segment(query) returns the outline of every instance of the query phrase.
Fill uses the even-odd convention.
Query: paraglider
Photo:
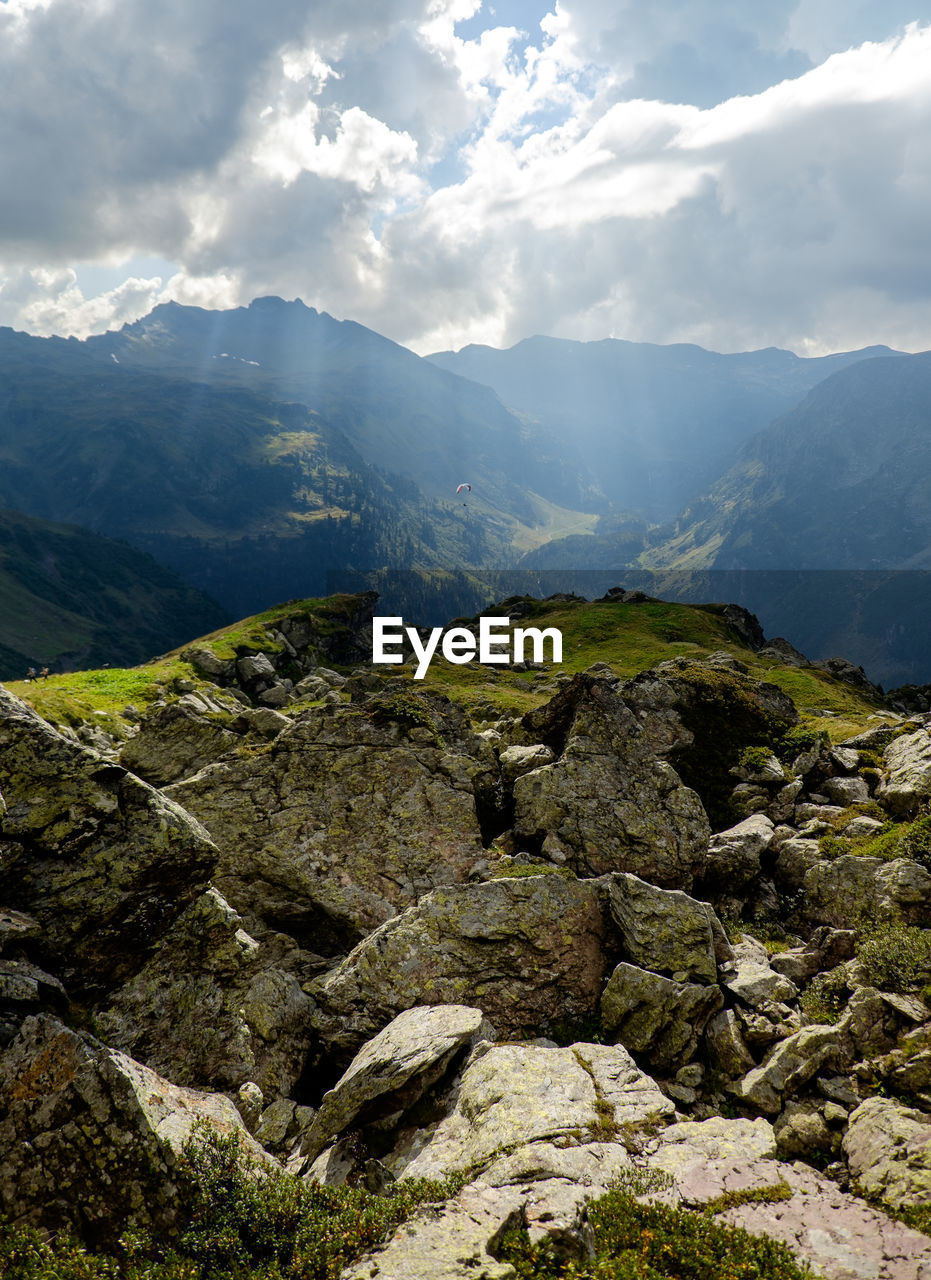
[[[470,493],[472,489],[471,483],[461,483],[457,488],[456,492],[457,496],[461,495],[465,491]],[[463,506],[468,506],[464,501]]]

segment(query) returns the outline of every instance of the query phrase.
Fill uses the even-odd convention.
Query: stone
[[[169,1232],[175,1222],[179,1190],[173,1173],[180,1150],[199,1122],[218,1135],[238,1134],[245,1152],[266,1165],[272,1159],[250,1138],[232,1101],[221,1095],[200,1093],[171,1084],[150,1070],[85,1034],[70,1030],[47,1014],[25,1020],[20,1035],[0,1060],[0,1209],[14,1221],[52,1230],[71,1229],[92,1245],[113,1245],[125,1223]]]
[[[239,680],[245,685],[252,685],[257,683],[274,681],[276,677],[276,671],[270,659],[263,653],[241,657],[236,663],[236,670]]]
[[[865,919],[874,919],[884,923],[931,924],[931,874],[919,864],[905,858],[886,862],[878,858],[847,854],[830,861],[821,861],[810,868],[804,879],[804,911],[809,919],[841,929],[857,929]]]
[[[739,765],[731,770],[732,775],[740,778],[741,780],[765,786],[782,785],[786,782],[785,770],[780,762],[774,755],[770,754],[767,758],[751,765]]]
[[[645,1133],[674,1113],[674,1105],[638,1067],[623,1047],[579,1043],[566,1048],[504,1044],[491,1047],[467,1066],[454,1093],[453,1110],[431,1131],[415,1130],[385,1161],[395,1176],[440,1178],[465,1170],[483,1173],[494,1160],[534,1144],[545,1143],[572,1147],[600,1141],[634,1141],[641,1130]]]
[[[791,980],[771,968],[769,964],[753,960],[737,959],[737,973],[722,980],[722,987],[751,1007],[758,1007],[766,1003],[774,1002],[785,1003],[795,999],[798,994],[798,988]]]
[[[0,955],[0,1050],[11,1042],[26,1017],[43,1012],[66,1013],[68,1005],[68,998],[64,988],[57,979],[26,959],[8,958]]]
[[[816,1104],[790,1101],[773,1126],[780,1158],[790,1160],[796,1158],[808,1159],[832,1150],[834,1139],[824,1117]]]
[[[544,744],[535,744],[528,746],[516,745],[508,747],[500,753],[499,760],[503,776],[510,781],[521,775],[554,762],[555,758],[554,752]]]
[[[251,931],[267,927],[290,934],[304,949],[326,956],[345,955],[363,936],[438,886],[465,882],[483,851],[476,792],[498,782],[493,752],[471,734],[461,713],[444,700],[417,694],[399,704],[374,702],[368,711],[345,704],[308,709],[278,735],[268,752],[239,754],[171,787],[168,792],[206,824],[221,852],[213,883],[243,914]]]
[[[96,1009],[96,1025],[108,1042],[180,1084],[213,1089],[234,1089],[252,1080],[269,1096],[290,1091],[303,1070],[309,1039],[307,1024],[311,1003],[291,969],[301,967],[293,946],[276,962],[267,942],[259,943],[242,929],[243,920],[212,887],[192,904],[160,942],[141,970]]]
[[[857,770],[859,763],[859,752],[856,748],[841,745],[830,748],[829,756],[832,763],[843,773],[853,773]]]
[[[857,840],[868,839],[879,834],[884,824],[880,820],[862,814],[855,817],[843,827],[842,833],[845,837]]]
[[[141,967],[150,951],[190,902],[205,890],[218,853],[202,827],[183,809],[127,771],[61,735],[23,703],[0,686],[0,788],[7,806],[0,820],[0,898],[6,907],[33,916],[42,931],[43,952],[55,957],[56,973],[75,998],[118,985]]]
[[[370,1280],[374,1275],[380,1280],[461,1280],[465,1276],[474,1276],[478,1280],[513,1280],[514,1270],[509,1264],[499,1262],[493,1257],[499,1241],[509,1227],[522,1225],[524,1197],[518,1189],[491,1188],[482,1182],[473,1182],[436,1210],[423,1210],[401,1228],[379,1249],[344,1272],[344,1280]]]
[[[502,1035],[537,1034],[551,1027],[589,1018],[596,1012],[606,966],[604,951],[608,931],[596,885],[553,874],[491,881],[437,890],[368,936],[348,957],[310,988],[316,1007],[310,1018],[327,1051],[347,1064],[361,1046],[404,1010],[416,1005],[469,1004],[480,1008]]]
[[[568,853],[568,865],[580,875],[600,875],[619,869],[664,887],[689,889],[703,855],[709,831],[706,815],[697,794],[683,785],[675,770],[655,754],[647,734],[617,688],[616,682],[603,677],[579,674],[548,703],[523,717],[526,731],[563,747],[555,763],[519,776],[514,783],[514,830],[518,841],[535,842],[551,834]]]
[[[762,1117],[757,1119],[713,1117],[702,1121],[679,1121],[663,1129],[651,1143],[646,1153],[650,1167],[666,1173],[679,1182],[695,1167],[714,1161],[734,1161],[751,1162],[775,1160],[777,1152],[774,1127]]]
[[[254,1133],[261,1115],[264,1103],[264,1097],[261,1089],[253,1081],[247,1081],[241,1085],[237,1091],[236,1100],[236,1106],[248,1131]]]
[[[695,1054],[699,1038],[708,1022],[724,1005],[719,987],[677,982],[622,962],[614,971],[605,987],[600,1006],[601,1025],[607,1035],[646,1061],[656,1070],[676,1068],[688,1062]]]
[[[876,797],[893,815],[906,818],[915,812],[921,801],[931,796],[931,732],[924,727],[912,733],[906,733],[889,742],[884,751],[884,762],[886,774],[877,791]]]
[[[834,804],[843,807],[869,802],[870,797],[869,792],[865,779],[858,777],[836,777],[826,779],[823,784],[823,791]]]
[[[724,887],[731,891],[746,887],[760,872],[760,856],[772,842],[775,828],[771,819],[757,812],[733,827],[711,836],[702,877],[703,883]]]
[[[797,985],[804,985],[817,973],[834,968],[854,955],[856,935],[853,930],[840,930],[822,926],[814,931],[807,943],[802,946],[777,953],[771,957],[769,962],[772,969],[788,978]]]
[[[843,1146],[851,1176],[861,1193],[881,1198],[896,1208],[913,1205],[926,1206],[931,1200],[931,1115],[909,1108],[891,1098],[873,1097],[862,1102],[850,1116]]]
[[[432,1007],[417,1007],[404,1011],[362,1048],[340,1080],[325,1095],[300,1151],[312,1162],[329,1142],[376,1100],[380,1102],[382,1111],[397,1111],[411,1105],[445,1072],[453,1058],[480,1038],[491,1039],[494,1033],[480,1010],[461,1005],[445,1005]]]
[[[711,907],[690,897],[681,891],[660,889],[628,873],[615,873],[608,878],[611,913],[618,928],[625,957],[636,966],[669,975],[682,974],[685,979],[711,984],[717,980],[714,919],[723,941],[722,961],[730,958],[730,947]]]
[[[193,774],[240,744],[241,736],[229,727],[185,705],[180,700],[154,709],[142,717],[139,730],[121,749],[120,760],[125,767],[154,786],[161,787]]]
[[[232,661],[220,659],[210,650],[202,646],[192,646],[182,651],[181,658],[193,665],[200,674],[221,684],[225,683],[232,678],[234,671],[234,665]]]
[[[756,1065],[743,1039],[737,1017],[732,1009],[724,1009],[711,1019],[706,1027],[704,1040],[710,1061],[713,1067],[724,1076],[733,1079],[743,1075]]]

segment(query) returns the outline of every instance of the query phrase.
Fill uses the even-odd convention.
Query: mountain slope
[[[503,351],[477,345],[429,356],[431,363],[492,387],[504,403],[572,444],[574,462],[616,507],[637,511],[652,520],[669,520],[732,463],[741,444],[778,415],[787,411],[819,381],[852,362],[892,353],[883,347],[805,360],[777,348],[727,355],[684,344],[662,346],[609,339],[585,343],[536,336]]]
[[[0,678],[21,677],[29,666],[63,666],[137,663],[176,644],[194,629],[219,625],[225,615],[217,604],[181,581],[175,574],[128,546],[78,528],[32,519],[0,508]]]

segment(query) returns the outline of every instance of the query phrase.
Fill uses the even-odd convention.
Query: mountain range
[[[324,592],[329,570],[418,569],[427,574],[520,566],[537,572],[603,569],[617,575],[660,571],[671,592],[687,590],[667,575],[698,571],[921,570],[931,556],[931,493],[928,488],[931,411],[931,355],[905,355],[880,346],[808,360],[777,349],[727,355],[689,346],[531,338],[504,352],[475,346],[423,358],[351,321],[340,321],[300,303],[265,297],[244,308],[216,312],[169,303],[121,330],[85,339],[42,339],[0,328],[0,505],[38,520],[75,525],[148,554],[194,589],[201,606],[239,617],[281,600]],[[825,615],[844,610],[844,587],[828,611],[822,588],[763,588],[743,585],[740,600],[766,612],[767,629],[785,631],[819,657],[847,642],[850,657],[882,662],[883,622],[874,583],[856,598],[857,626],[832,629]],[[885,680],[931,678],[912,652],[882,669]],[[923,611],[899,623],[917,642]],[[892,594],[908,608],[920,578]],[[78,654],[87,644],[77,633],[58,652]],[[18,662],[28,651],[0,635]]]

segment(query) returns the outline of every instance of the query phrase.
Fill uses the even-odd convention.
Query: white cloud
[[[359,320],[421,350],[473,341],[512,342],[532,332],[695,341],[729,349],[776,343],[807,349],[885,341],[931,347],[931,232],[931,27],[903,23],[931,16],[868,0],[778,0],[759,6],[740,0],[541,0],[534,21],[513,15],[475,34],[476,0],[280,0],[262,9],[240,0],[152,6],[141,0],[9,0],[0,6],[0,263],[0,321],[43,332],[84,332],[134,318],[165,297],[228,306],[274,291]],[[178,266],[170,277],[137,274],[95,298],[83,296],[72,268],[135,257],[163,259]]]

